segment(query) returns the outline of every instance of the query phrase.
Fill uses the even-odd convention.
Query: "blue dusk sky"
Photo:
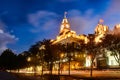
[[[94,33],[94,29],[96,26],[99,20],[100,19],[104,19],[104,24],[110,27],[111,30],[115,25],[120,23],[120,0],[0,0],[0,53],[7,48],[9,48],[13,50],[16,54],[18,54],[24,51],[29,49],[31,45],[35,44],[35,42],[40,41],[44,39],[55,39],[59,32],[61,22],[63,18],[64,12],[67,11],[67,17],[70,23],[71,27],[71,29],[76,31],[78,35],[79,34],[83,34]]]

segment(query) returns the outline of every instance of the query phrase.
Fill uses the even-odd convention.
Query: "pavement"
[[[0,71],[0,80],[20,80],[18,79],[13,75],[5,71]]]
[[[23,78],[19,79],[19,77],[12,74],[8,72],[2,71],[0,71],[0,80],[40,80],[39,76],[33,77],[30,75],[34,73],[24,73],[26,72],[22,73],[21,74],[25,75],[23,77],[26,79],[21,79]],[[112,71],[106,70],[108,71],[93,71],[93,77],[98,78],[96,77],[101,78],[99,77],[106,78],[110,78],[108,79],[104,79],[107,80],[112,80],[110,79],[114,80],[112,79],[119,80],[120,80],[120,71]],[[90,75],[90,71],[71,71],[71,76],[76,78],[85,77],[89,77]],[[62,71],[62,74],[60,74],[65,76],[66,75],[67,76],[68,75],[68,71]],[[58,74],[58,72],[57,71],[53,71],[53,74]],[[48,71],[44,71],[44,75],[46,73],[48,73]],[[21,76],[20,74],[19,76]],[[16,73],[17,75],[17,72]]]
[[[93,71],[93,77],[119,77],[120,79],[120,71]],[[76,75],[89,77],[90,75],[90,71],[71,71],[71,75]],[[68,72],[68,71],[61,73],[64,74],[64,75],[69,73]]]

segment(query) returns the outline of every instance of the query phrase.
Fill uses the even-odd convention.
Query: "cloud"
[[[120,17],[119,19],[120,13],[120,9],[119,11],[120,4],[119,6],[120,2],[119,0],[114,0],[111,2],[109,2],[109,5],[106,5],[107,7],[102,13],[96,14],[96,12],[94,12],[94,9],[87,9],[84,13],[77,9],[72,9],[68,11],[67,10],[68,14],[67,17],[70,23],[71,27],[71,29],[75,30],[78,34],[83,34],[94,33],[94,30],[100,18],[101,20],[101,18],[105,20],[104,24],[109,26],[111,30],[116,24],[120,23]],[[56,27],[59,27],[61,22],[59,21],[58,23],[58,17],[60,17],[57,13],[48,11],[37,11],[39,12],[29,14],[28,17],[29,22],[35,27],[30,31],[35,32],[36,32],[51,30],[56,30]],[[65,2],[70,1],[68,0],[58,0],[62,2],[62,1]],[[69,0],[72,1],[74,0]]]
[[[106,24],[110,26],[110,27],[112,30],[115,25],[120,23],[120,17],[119,19],[120,15],[120,8],[119,10],[120,5],[118,4],[120,4],[120,0],[112,0],[108,8],[105,12],[104,14],[103,12],[103,16],[102,16],[105,21]]]
[[[5,25],[1,20],[0,23],[0,54],[3,50],[7,49],[7,44],[13,43],[17,40],[19,39],[14,36],[16,35],[13,35],[9,34],[11,33],[5,32]]]
[[[90,9],[86,10],[84,14],[79,10],[72,10],[68,11],[68,12],[70,19],[71,28],[72,28],[80,34],[81,33],[88,33],[86,34],[94,32],[95,26],[96,28],[97,23],[101,18],[104,19],[105,22],[103,23],[108,26],[109,26],[110,30],[113,31],[115,25],[120,24],[120,17],[119,19],[120,15],[120,8],[119,10],[120,4],[119,6],[120,2],[119,0],[112,0],[112,1],[108,3],[110,4],[106,6],[108,6],[105,11],[102,12],[104,13],[98,14],[94,14],[94,9]]]
[[[71,28],[77,32],[79,34],[84,34],[88,33],[86,34],[91,33],[91,31],[89,30],[93,30],[92,32],[95,33],[93,32],[94,30],[95,26],[96,26],[99,19],[99,15],[92,16],[93,14],[93,10],[91,9],[88,10],[87,9],[83,15],[82,12],[78,10],[72,10],[68,11],[69,20],[71,25]]]
[[[92,31],[88,31],[92,28],[94,31],[95,26],[96,26],[99,19],[99,16],[98,15],[94,16],[91,15],[93,15],[93,11],[92,9],[86,10],[85,14],[82,14],[81,11],[73,9],[68,11],[68,17],[69,15],[68,19],[70,23],[71,27],[71,29],[75,30],[78,34],[83,33],[90,32]],[[48,30],[52,30],[52,29],[54,30],[59,27],[61,22],[58,22],[58,19],[59,15],[53,12],[45,11],[39,11],[35,13],[33,13],[28,15],[28,19],[29,23],[33,25],[35,27],[30,31],[33,32],[38,32]]]
[[[4,31],[0,29],[0,32],[1,34],[5,32]]]
[[[48,30],[54,28],[57,22],[57,19],[58,15],[56,13],[47,11],[39,11],[35,13],[33,13],[28,15],[28,22],[34,26],[34,28],[30,31],[33,32],[38,32]]]

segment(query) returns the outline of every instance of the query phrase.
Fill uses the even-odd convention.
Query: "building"
[[[58,36],[57,35],[56,39],[52,40],[53,45],[61,43],[59,44],[63,44],[67,46],[69,44],[70,44],[74,43],[75,44],[71,46],[75,46],[78,45],[78,46],[83,43],[86,44],[89,42],[90,42],[90,37],[93,37],[94,39],[94,41],[96,44],[102,42],[101,38],[104,38],[107,33],[108,35],[109,31],[109,27],[103,24],[103,20],[101,18],[97,25],[95,29],[95,33],[93,34],[85,35],[83,34],[77,35],[75,31],[71,30],[71,27],[69,22],[67,18],[66,19],[66,14],[64,14],[64,17],[60,26],[60,30]],[[71,61],[70,62],[70,66],[71,70],[75,69],[79,69],[90,68],[91,64],[91,56],[86,54],[86,51],[78,52],[80,51],[76,51],[68,54],[72,55]],[[107,51],[105,55],[101,54],[103,55],[97,55],[95,59],[94,60],[94,66],[92,67],[97,68],[108,68],[108,66],[118,66],[118,65],[115,59],[114,60],[114,56],[110,55],[111,54],[110,51]],[[68,61],[70,61],[66,58],[62,58],[60,62],[61,62],[62,70],[68,70]],[[54,66],[57,68],[58,65]],[[118,27],[117,25],[116,29]],[[66,56],[68,55],[63,55]]]

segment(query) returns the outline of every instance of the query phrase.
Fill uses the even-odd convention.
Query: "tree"
[[[86,57],[86,44],[84,40],[80,40],[79,42],[80,43],[76,45],[76,51],[79,53],[76,55],[81,55],[81,57],[75,59],[78,60],[81,64],[80,65],[84,66],[85,65]]]
[[[16,68],[16,62],[17,64],[16,60],[17,62],[16,57],[16,55],[11,51],[13,50],[7,49],[4,51],[3,51],[0,57],[1,67],[7,70],[10,70],[11,72],[11,70]]]
[[[62,52],[66,53],[66,57],[68,60],[68,65],[69,63],[68,67],[69,65],[68,71],[69,76],[70,75],[70,71],[71,67],[70,68],[71,63],[70,65],[71,61],[71,60],[74,55],[75,48],[74,45],[76,43],[73,42],[71,43],[63,44],[62,46],[62,50],[60,51],[64,51]]]
[[[49,66],[50,74],[52,74],[53,64],[53,63],[55,60],[56,56],[54,54],[54,50],[55,50],[53,45],[52,44],[51,40],[47,39],[49,40],[45,39],[42,41],[42,45],[45,45],[44,55],[44,59],[47,63]]]
[[[70,64],[72,56],[73,56],[74,50],[74,43],[67,43],[66,50],[68,59],[69,67],[69,74],[70,76],[70,71],[71,67],[69,66],[72,64]]]
[[[85,43],[85,48],[87,52],[87,55],[90,55],[91,59],[91,66],[90,71],[90,75],[92,78],[93,65],[94,60],[96,57],[96,56],[100,54],[100,52],[101,48],[102,48],[100,44],[102,43],[95,43],[94,39],[95,41],[95,35],[89,35],[89,41],[86,45]]]
[[[27,51],[25,51],[17,55],[17,67],[19,72],[19,69],[28,67],[29,65],[28,61],[27,63],[27,57],[31,54]]]
[[[119,65],[120,67],[120,36],[111,34],[107,34],[103,40],[102,44],[103,42],[102,46],[108,50],[109,50],[113,53],[112,54],[114,57],[116,61]]]
[[[42,72],[41,75],[43,75],[43,71],[44,63],[44,54],[45,46],[46,45],[41,45],[39,49],[40,51],[40,55],[39,53],[40,56],[42,68]],[[40,43],[42,44],[42,42]]]
[[[57,56],[57,60],[59,61],[58,65],[59,64],[58,74],[60,75],[60,70],[62,72],[63,67],[62,64],[63,59],[68,58],[68,61],[70,57],[66,56],[68,55],[67,52],[67,48],[68,46],[64,44],[59,43],[57,44],[52,45],[54,46],[56,51],[54,52],[58,53],[54,56]],[[70,65],[69,63],[69,67],[70,69]],[[70,70],[69,68],[68,72]]]
[[[41,43],[40,41],[30,47],[29,51],[30,53],[29,58],[32,59],[28,62],[33,66],[34,70],[35,73],[36,73],[37,64],[38,65],[39,65],[41,61],[40,52],[39,47],[40,49]],[[37,74],[35,74],[35,75],[36,75]]]

